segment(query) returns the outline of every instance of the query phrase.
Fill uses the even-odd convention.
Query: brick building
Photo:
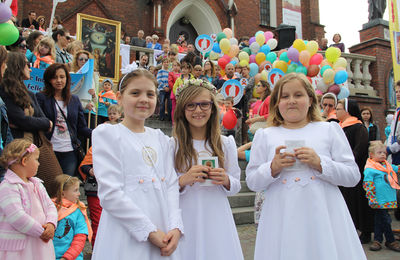
[[[228,27],[232,28],[236,38],[243,36],[252,36],[259,30],[272,30],[282,23],[283,19],[282,10],[283,0],[129,0],[83,0],[79,1],[69,0],[63,3],[59,3],[56,12],[61,18],[65,27],[70,30],[71,34],[75,34],[76,28],[76,14],[81,13],[121,21],[123,30],[128,35],[135,37],[138,29],[143,29],[146,36],[156,33],[163,38],[168,37],[173,43],[177,38],[179,33],[185,32],[189,37],[188,41],[192,43],[198,34],[208,34],[220,32],[224,28]],[[324,37],[324,26],[319,24],[319,0],[292,0],[286,2],[297,2],[301,7],[302,39],[312,39]],[[25,0],[19,2],[19,19],[25,18],[30,10],[35,10],[38,15],[44,15],[50,20],[52,0]]]

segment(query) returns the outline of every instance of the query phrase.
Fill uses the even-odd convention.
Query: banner
[[[91,96],[87,91],[92,88],[93,84],[93,75],[94,61],[93,59],[89,59],[80,70],[76,73],[70,73],[71,79],[71,93],[78,96],[82,100],[91,100]],[[35,93],[42,91],[44,87],[44,83],[43,76],[45,70],[43,69],[32,68],[32,71],[30,75],[30,79],[23,81],[29,90]]]
[[[283,24],[291,25],[296,27],[296,34],[298,39],[302,39],[302,31],[301,4],[301,0],[282,0],[282,8]]]
[[[400,8],[400,0],[390,0],[390,2],[388,2],[389,8],[389,18],[390,38],[392,54],[393,67],[394,79],[396,83],[399,79],[400,81],[400,28],[399,24]]]

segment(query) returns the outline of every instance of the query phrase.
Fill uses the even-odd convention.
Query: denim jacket
[[[11,142],[13,139],[9,125],[7,114],[7,109],[3,100],[0,98],[0,148],[0,154],[2,153],[4,146]],[[0,168],[0,182],[1,182],[4,176],[5,171],[1,166]]]

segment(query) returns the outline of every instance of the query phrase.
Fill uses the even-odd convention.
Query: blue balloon
[[[236,60],[232,60],[229,62],[235,66],[238,62]]]
[[[250,70],[249,74],[252,78],[253,77],[258,73],[259,68],[257,64],[256,63],[252,63],[248,66],[250,66]]]
[[[269,46],[266,44],[265,44],[261,46],[259,52],[263,52],[265,55],[269,55],[267,54],[270,53],[270,51],[271,51]]]
[[[262,31],[257,31],[255,35],[256,36],[259,34],[264,34],[264,32]]]
[[[348,98],[350,93],[348,88],[344,87],[341,87],[340,91],[337,97],[338,99],[338,100],[346,98]]]
[[[213,46],[212,50],[217,53],[221,53],[221,50],[218,42],[215,42]]]
[[[341,84],[347,81],[348,77],[348,75],[346,71],[344,70],[339,70],[341,71],[337,71],[335,74],[334,80],[335,84]]]

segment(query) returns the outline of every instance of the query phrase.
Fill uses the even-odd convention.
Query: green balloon
[[[287,73],[291,73],[296,71],[297,67],[297,64],[293,64],[295,63],[291,64],[288,66]]]
[[[303,73],[301,74],[307,75],[307,68],[304,66],[299,66],[296,68],[296,72],[299,73]]]
[[[4,23],[0,24],[0,45],[2,45],[6,46],[14,44],[18,39],[19,37],[19,32],[17,28],[15,26],[8,23]]]
[[[241,50],[244,51],[248,53],[250,55],[251,55],[251,51],[249,47],[246,47]]]
[[[226,34],[223,32],[221,32],[217,34],[217,38],[218,44],[222,39],[227,38]]]
[[[274,63],[274,62],[277,58],[277,54],[275,52],[271,52],[266,56],[266,60],[270,62],[272,63],[270,64]]]

